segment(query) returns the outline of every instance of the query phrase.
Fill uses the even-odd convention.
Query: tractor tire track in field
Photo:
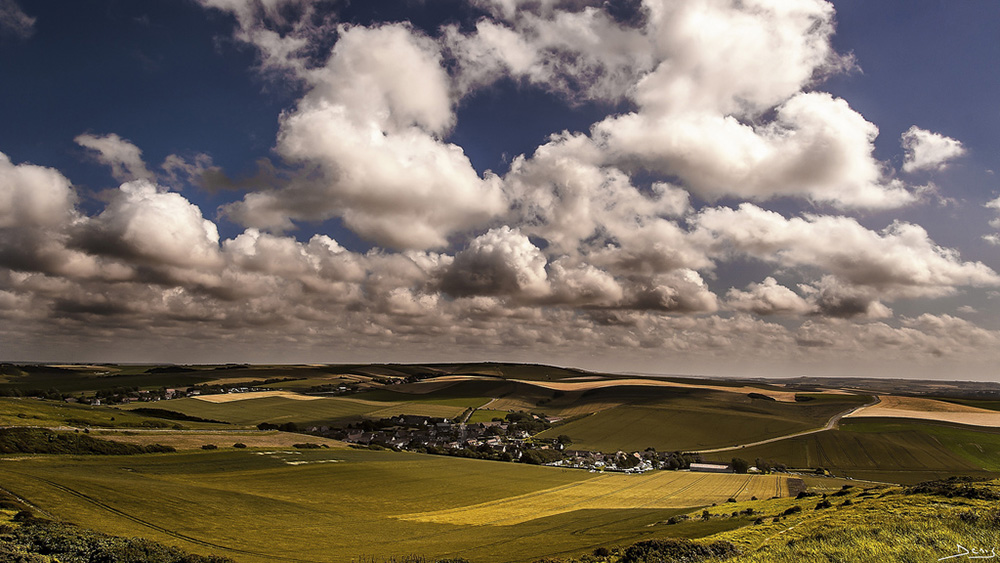
[[[554,515],[572,511],[572,507],[579,506],[579,505],[620,493],[626,490],[645,484],[639,481],[627,485],[604,493],[599,495],[588,497],[565,504],[549,508],[544,512],[551,512],[551,515]],[[501,522],[508,521],[518,517],[511,518],[503,518],[485,523],[485,525],[496,525]],[[592,480],[581,482],[581,484],[587,483]]]
[[[6,493],[25,505],[35,510],[53,521],[58,519],[52,514],[44,510],[11,491],[11,490],[1,487],[0,486],[0,490]]]
[[[656,504],[668,498],[676,496],[694,487],[708,478],[708,474],[703,476],[700,476],[696,479],[685,485],[647,503],[638,507],[639,508],[644,508],[654,504]]]
[[[447,554],[450,557],[460,557],[477,553],[486,548],[507,544],[511,540],[498,540],[472,546]],[[592,530],[611,526],[625,522],[644,518],[644,515],[632,516],[607,521],[595,526],[591,526],[573,531],[570,535],[577,536],[583,536]],[[576,554],[583,550],[606,546],[609,543],[605,540],[598,540],[589,546],[582,546],[578,548],[572,548],[561,552],[545,554],[545,557],[558,557]],[[557,524],[534,532],[518,535],[519,539],[531,538],[546,535],[566,529],[563,524]],[[634,535],[627,538],[616,538],[620,540],[633,543],[641,538],[654,534],[655,530],[641,529],[634,529]]]
[[[500,507],[506,504],[514,505],[530,498],[541,494],[558,493],[588,484],[590,480],[583,480],[542,490],[515,496],[503,498],[478,504],[438,511],[422,512],[396,515],[394,518],[418,521],[425,521],[421,517],[434,516],[451,516],[482,509]],[[432,537],[438,534],[429,534],[418,538]],[[481,525],[491,525],[495,522],[486,522]],[[439,523],[433,520],[431,522]]]
[[[737,498],[739,494],[741,494],[748,486],[751,482],[754,476],[747,475],[741,486],[731,498]]]
[[[168,529],[125,512],[96,499],[84,493],[42,477],[32,476],[36,480],[43,482],[56,489],[81,499],[101,509],[141,525],[181,540],[205,547],[269,559],[273,559],[303,563],[323,563],[318,561],[288,557],[230,547],[203,540]]]

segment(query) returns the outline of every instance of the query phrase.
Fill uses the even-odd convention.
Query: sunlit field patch
[[[774,475],[709,474],[685,472],[656,472],[642,475],[601,474],[587,480],[531,493],[458,508],[400,515],[401,519],[448,524],[509,526],[577,510],[590,509],[662,509],[700,506],[723,502],[730,498],[745,500],[788,495],[787,477]]]
[[[1000,412],[938,400],[912,397],[880,396],[881,401],[877,404],[857,411],[848,416],[856,418],[863,417],[878,417],[907,418],[929,420],[976,426],[1000,427]]]
[[[280,397],[295,400],[317,400],[322,397],[311,396],[285,391],[256,391],[258,392],[235,393],[228,393],[204,395],[193,397],[198,400],[213,403],[226,403],[254,399],[273,397]]]

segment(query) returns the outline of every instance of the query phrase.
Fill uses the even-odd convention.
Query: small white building
[[[729,465],[725,464],[701,463],[691,463],[689,467],[690,471],[700,472],[723,473],[731,473],[733,472]]]

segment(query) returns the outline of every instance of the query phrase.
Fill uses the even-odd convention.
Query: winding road
[[[702,454],[723,452],[738,450],[747,447],[762,445],[796,437],[808,435],[833,429],[837,427],[841,419],[860,410],[877,404],[881,401],[877,395],[873,401],[860,406],[854,407],[833,416],[823,427],[815,429],[781,436],[753,442],[718,448],[693,451],[689,452]]]

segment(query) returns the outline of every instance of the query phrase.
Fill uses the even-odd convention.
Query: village
[[[572,440],[564,434],[554,438],[539,438],[535,435],[551,426],[545,418],[524,413],[509,413],[505,419],[468,424],[444,418],[404,415],[350,425],[345,429],[317,426],[306,429],[309,433],[339,439],[352,444],[443,455],[535,464],[602,472],[641,473],[657,469],[703,471],[732,473],[733,469],[729,465],[703,463],[700,455],[680,452],[658,452],[651,447],[641,452],[618,451],[613,453],[571,449]]]

